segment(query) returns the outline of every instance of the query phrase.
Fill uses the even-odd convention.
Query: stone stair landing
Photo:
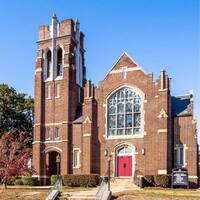
[[[130,190],[134,190],[141,189],[133,183],[133,179],[132,177],[128,178],[121,177],[119,178],[114,178],[111,182],[111,189],[112,193],[120,192]]]
[[[96,196],[97,188],[96,188],[89,190],[85,191],[69,192],[62,192],[60,198],[59,196],[59,200],[96,200]]]

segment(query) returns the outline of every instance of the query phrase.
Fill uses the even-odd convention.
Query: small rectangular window
[[[184,165],[184,146],[183,145],[179,145],[178,147],[177,145],[177,166],[179,167],[183,167]]]
[[[79,168],[80,166],[80,150],[78,149],[74,149],[73,152],[73,167],[75,168]]]
[[[60,128],[56,127],[55,130],[55,139],[59,139],[60,137]]]
[[[60,96],[60,84],[57,84],[56,87],[56,98],[59,98]]]
[[[50,138],[50,128],[48,126],[45,130],[45,136],[46,140],[49,140]]]
[[[48,85],[47,90],[47,99],[51,99],[51,87],[52,86]]]

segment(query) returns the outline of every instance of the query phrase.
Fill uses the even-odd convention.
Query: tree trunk
[[[7,177],[4,177],[3,182],[5,190],[6,188],[7,190]]]

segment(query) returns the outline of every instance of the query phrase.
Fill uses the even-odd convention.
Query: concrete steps
[[[59,200],[95,200],[96,198],[96,196],[97,188],[93,188],[95,189],[85,191],[69,192],[62,192],[60,198],[59,196]],[[134,190],[141,189],[133,183],[133,181],[132,177],[128,178],[124,178],[120,177],[122,178],[113,178],[111,181],[111,189],[112,193],[120,192],[128,190]]]
[[[91,190],[86,191],[72,192],[62,192],[60,198],[59,196],[59,200],[96,200],[96,194],[97,190],[96,188]]]

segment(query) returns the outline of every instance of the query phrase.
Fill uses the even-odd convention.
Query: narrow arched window
[[[121,89],[116,92],[109,98],[107,102],[108,116],[107,124],[108,136],[120,136],[133,135],[140,134],[141,132],[141,97],[134,90],[125,87]]]
[[[62,59],[62,50],[60,47],[57,52],[57,76],[62,76],[63,72]]]
[[[59,139],[60,137],[60,129],[61,128],[57,127],[55,129],[55,139]]]
[[[51,52],[52,51],[48,50],[47,55],[47,64],[46,73],[46,77],[49,78],[50,77],[51,63]]]

